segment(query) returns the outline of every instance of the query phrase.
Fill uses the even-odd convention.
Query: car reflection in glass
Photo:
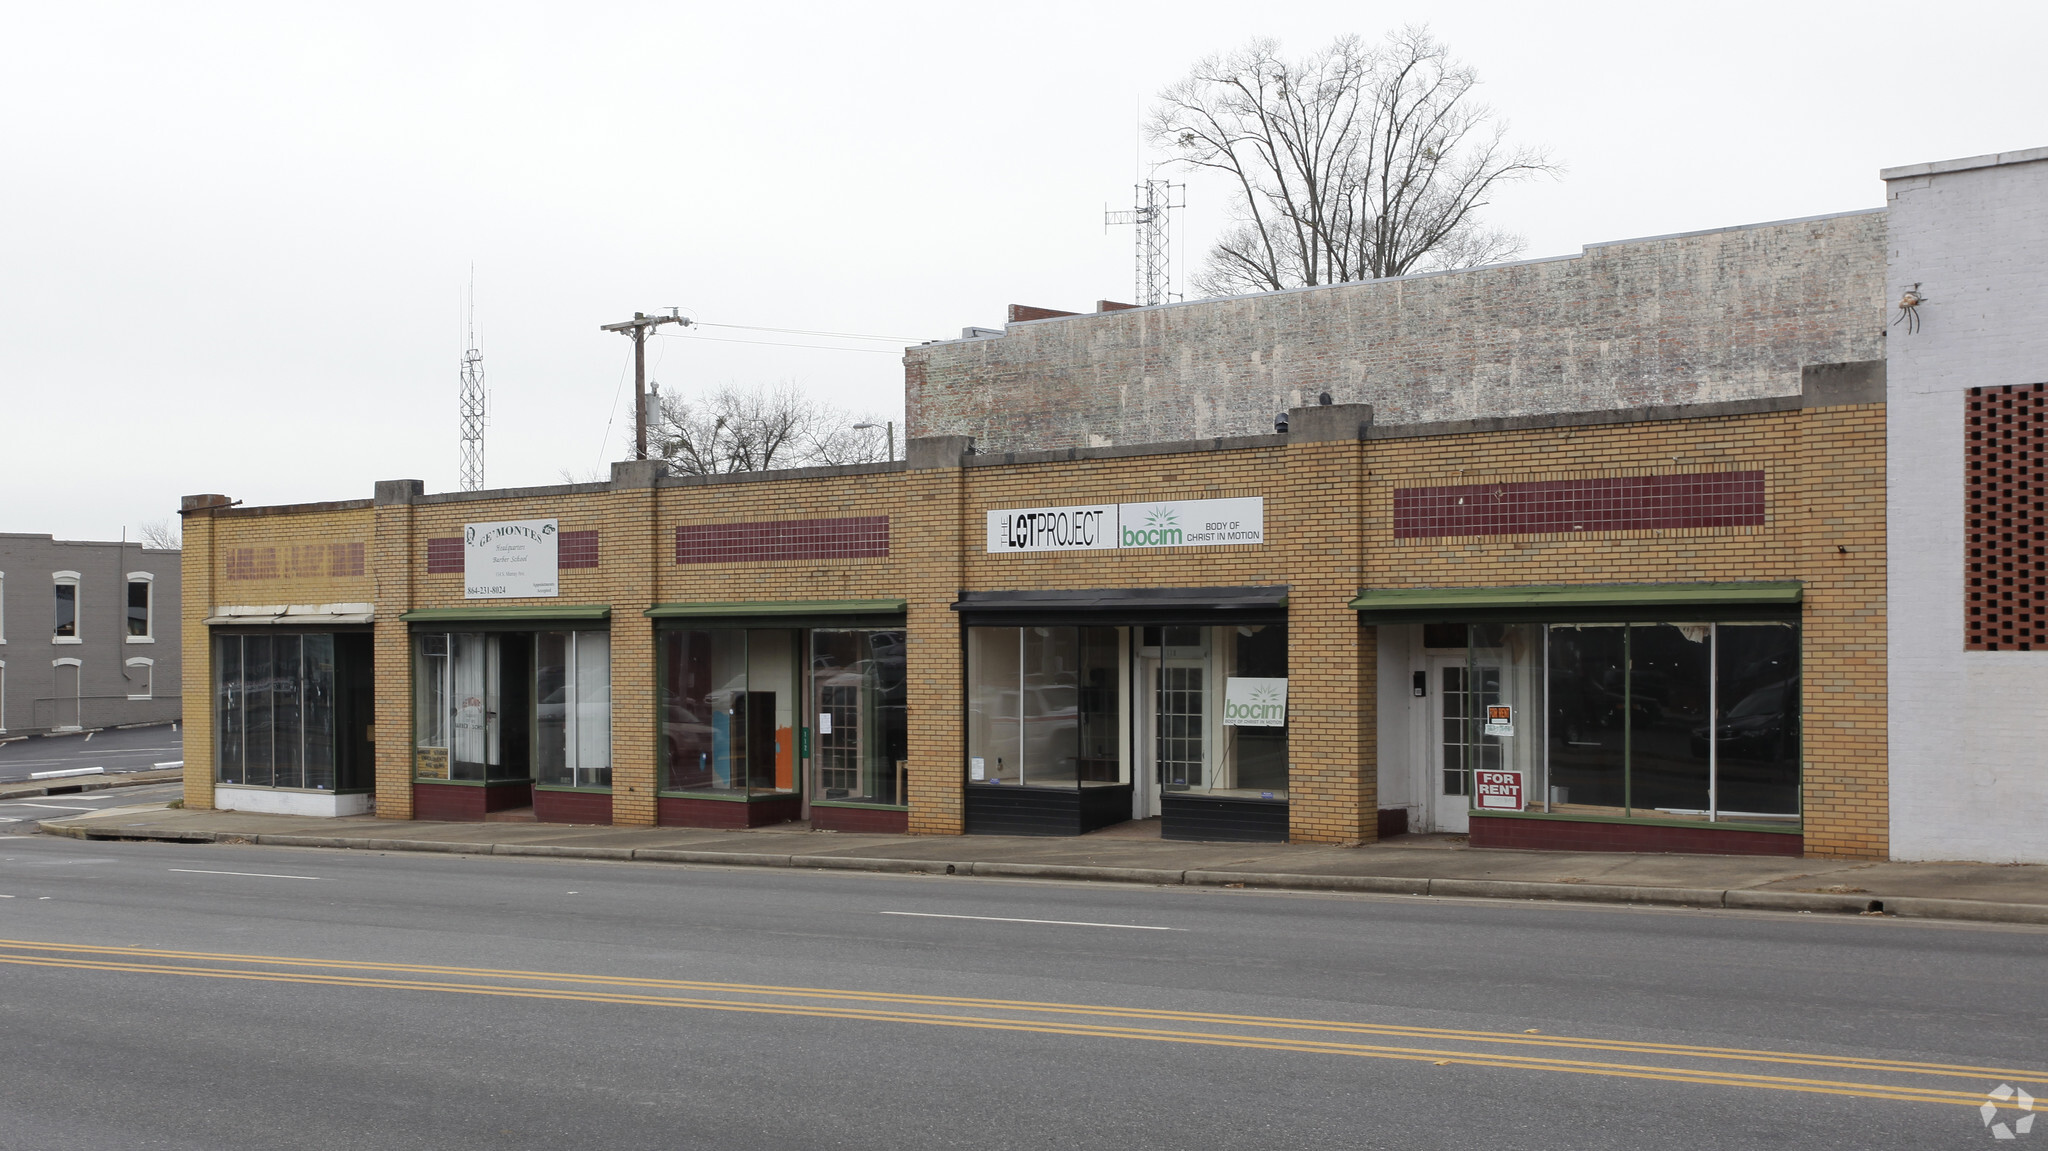
[[[1789,750],[1796,733],[1799,679],[1793,678],[1764,685],[1749,693],[1725,713],[1716,733],[1722,753],[1774,760]],[[1707,754],[1708,727],[1702,726],[1691,731],[1691,748],[1693,756],[1704,758]]]

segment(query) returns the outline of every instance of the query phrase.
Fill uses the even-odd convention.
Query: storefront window
[[[1020,628],[968,628],[968,751],[970,783],[1068,788],[1126,783],[1121,701],[1122,630],[1108,627],[1031,626]]]
[[[599,631],[542,632],[537,635],[535,749],[536,781],[543,785],[585,788],[608,788],[611,784],[611,739],[609,705],[609,633]]]
[[[1799,626],[1795,623],[1656,623],[1471,624],[1464,666],[1444,669],[1442,685],[1444,795],[1471,795],[1475,771],[1521,771],[1527,811],[1703,820],[1797,820],[1799,813]]]
[[[330,634],[215,635],[214,650],[217,779],[222,783],[264,787],[329,790],[336,788],[336,706],[335,637]]]
[[[1138,738],[1142,758],[1155,763],[1160,787],[1167,794],[1205,795],[1224,798],[1287,800],[1289,777],[1286,717],[1287,637],[1284,624],[1262,625],[1170,626],[1135,628],[1139,713]]]
[[[812,800],[900,805],[906,800],[907,736],[905,634],[902,630],[821,629],[810,632],[812,749],[815,778]]]
[[[533,780],[538,767],[554,773],[541,781],[570,786],[608,786],[609,753],[608,636],[600,632],[425,633],[414,636],[414,774],[422,781],[488,782]],[[555,662],[547,683],[552,700],[543,700],[539,660],[552,642]]]
[[[741,629],[667,630],[660,637],[663,786],[665,790],[739,796],[791,793],[795,788],[799,751],[797,725],[800,632],[788,629]]]

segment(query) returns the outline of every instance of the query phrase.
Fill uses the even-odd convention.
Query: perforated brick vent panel
[[[431,574],[461,573],[465,571],[464,544],[462,536],[461,537],[431,538],[427,541],[427,571]]]
[[[558,538],[558,567],[562,569],[576,569],[597,568],[600,562],[598,531],[581,531],[577,532],[561,532]]]
[[[1966,397],[1967,583],[1966,647],[1970,650],[2033,650],[2048,644],[2048,614],[2044,614],[2044,592],[2048,592],[2048,523],[2048,468],[2044,468],[2044,452],[2048,452],[2048,384],[1971,388]]]
[[[889,521],[887,516],[695,525],[683,525],[676,530],[676,564],[728,563],[855,558],[886,558],[889,554]]]
[[[1765,522],[1764,472],[1742,471],[1503,483],[1400,489],[1393,494],[1396,538],[1510,535],[1760,526]]]

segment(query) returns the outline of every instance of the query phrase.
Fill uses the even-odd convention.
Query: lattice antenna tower
[[[1178,297],[1171,291],[1171,212],[1185,207],[1185,185],[1148,179],[1134,186],[1134,208],[1128,211],[1104,211],[1105,227],[1116,224],[1135,225],[1135,303],[1144,307],[1164,303]]]
[[[482,490],[485,480],[484,434],[488,418],[488,397],[481,353],[474,323],[474,275],[472,270],[466,305],[466,349],[463,355],[460,373],[460,398],[459,402],[461,438],[460,486],[463,491]]]

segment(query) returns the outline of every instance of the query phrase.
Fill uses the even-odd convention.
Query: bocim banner
[[[1286,727],[1288,679],[1282,678],[1228,677],[1226,681],[1223,723],[1229,726]]]
[[[557,519],[466,523],[464,535],[465,569],[465,599],[552,597],[558,596],[558,544]]]
[[[987,547],[988,553],[1098,550],[1263,543],[1263,497],[1081,505],[1042,505],[991,510],[987,511]]]

